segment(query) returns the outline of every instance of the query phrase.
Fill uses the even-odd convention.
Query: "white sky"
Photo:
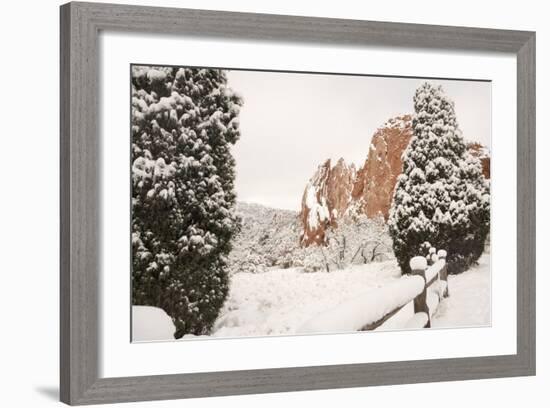
[[[415,90],[425,79],[284,73],[249,71],[229,71],[228,84],[245,98],[240,114],[241,138],[232,149],[237,163],[236,189],[239,201],[256,202],[270,207],[299,210],[302,196],[306,184],[319,165],[329,158],[336,160],[342,157],[348,162],[362,165],[367,156],[371,138],[377,128],[390,118],[402,114],[413,112],[412,98]],[[487,82],[436,80],[429,81],[442,85],[447,95],[454,101],[458,121],[466,139],[480,142],[490,148],[491,128],[491,84]]]

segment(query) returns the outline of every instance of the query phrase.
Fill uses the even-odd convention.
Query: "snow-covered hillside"
[[[233,249],[229,256],[229,265],[231,273],[244,272],[262,272],[271,267],[278,267],[285,268],[293,266],[301,258],[295,255],[300,249],[299,243],[300,229],[298,219],[298,213],[293,211],[271,208],[257,204],[237,202],[237,213],[242,221],[242,228],[235,238],[233,244]]]
[[[369,219],[365,216],[361,216],[356,219],[349,219],[341,221],[337,228],[331,229],[323,236],[327,241],[325,245],[312,245],[305,247],[300,244],[302,229],[298,213],[294,211],[270,208],[259,204],[238,202],[237,213],[242,221],[242,228],[233,241],[233,248],[228,257],[230,275],[241,272],[262,273],[274,268],[286,269],[294,267],[303,267],[308,271],[345,269],[349,264],[359,264],[383,260],[394,259],[386,226],[382,219]]]

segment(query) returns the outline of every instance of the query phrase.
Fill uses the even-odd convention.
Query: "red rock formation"
[[[348,166],[343,159],[339,160],[333,168],[331,165],[331,160],[329,159],[317,169],[316,173],[309,182],[304,192],[302,199],[302,210],[300,215],[303,227],[303,234],[301,239],[302,245],[307,246],[314,243],[317,244],[323,243],[325,238],[325,232],[328,227],[337,227],[337,218],[345,213],[350,203],[353,184],[355,177],[355,169],[354,165]]]
[[[391,119],[376,131],[372,138],[367,158],[363,166],[358,172],[352,195],[357,204],[356,211],[371,218],[381,215],[387,220],[397,177],[402,171],[402,163],[401,156],[408,144],[412,135],[412,124],[410,114]]]
[[[342,158],[332,168],[330,159],[320,166],[306,187],[302,200],[301,220],[303,228],[301,242],[303,246],[324,243],[326,228],[335,228],[340,217],[364,214],[371,218],[381,215],[387,220],[393,197],[393,193],[397,178],[402,171],[402,155],[412,136],[412,115],[404,115],[390,119],[376,131],[372,138],[366,161],[357,171],[353,165],[347,165]],[[490,179],[490,158],[488,150],[479,143],[469,143],[468,148],[473,155],[481,160],[484,176]]]

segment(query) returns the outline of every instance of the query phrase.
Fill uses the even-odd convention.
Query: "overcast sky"
[[[244,97],[244,104],[240,112],[241,138],[233,148],[237,164],[236,188],[239,201],[256,202],[270,207],[299,210],[302,196],[306,184],[319,165],[329,158],[337,161],[341,156],[349,163],[362,165],[367,155],[371,139],[376,129],[391,117],[413,112],[412,98],[415,90],[424,80],[419,79],[263,72],[249,71],[229,71],[228,76],[229,85]],[[466,139],[480,142],[489,147],[491,138],[491,84],[487,82],[436,80],[429,81],[442,85],[447,95],[454,101],[458,121]]]

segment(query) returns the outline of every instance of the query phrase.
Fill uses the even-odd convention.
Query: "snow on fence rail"
[[[327,311],[320,314],[308,321],[300,328],[299,332],[308,333],[334,331],[363,331],[376,329],[403,309],[407,305],[413,301],[414,315],[405,325],[406,328],[417,328],[430,327],[431,317],[437,308],[440,298],[448,296],[447,278],[446,251],[440,250],[437,254],[430,252],[429,258],[417,256],[411,259],[410,264],[412,273],[382,287],[370,291],[359,297],[343,303]]]

